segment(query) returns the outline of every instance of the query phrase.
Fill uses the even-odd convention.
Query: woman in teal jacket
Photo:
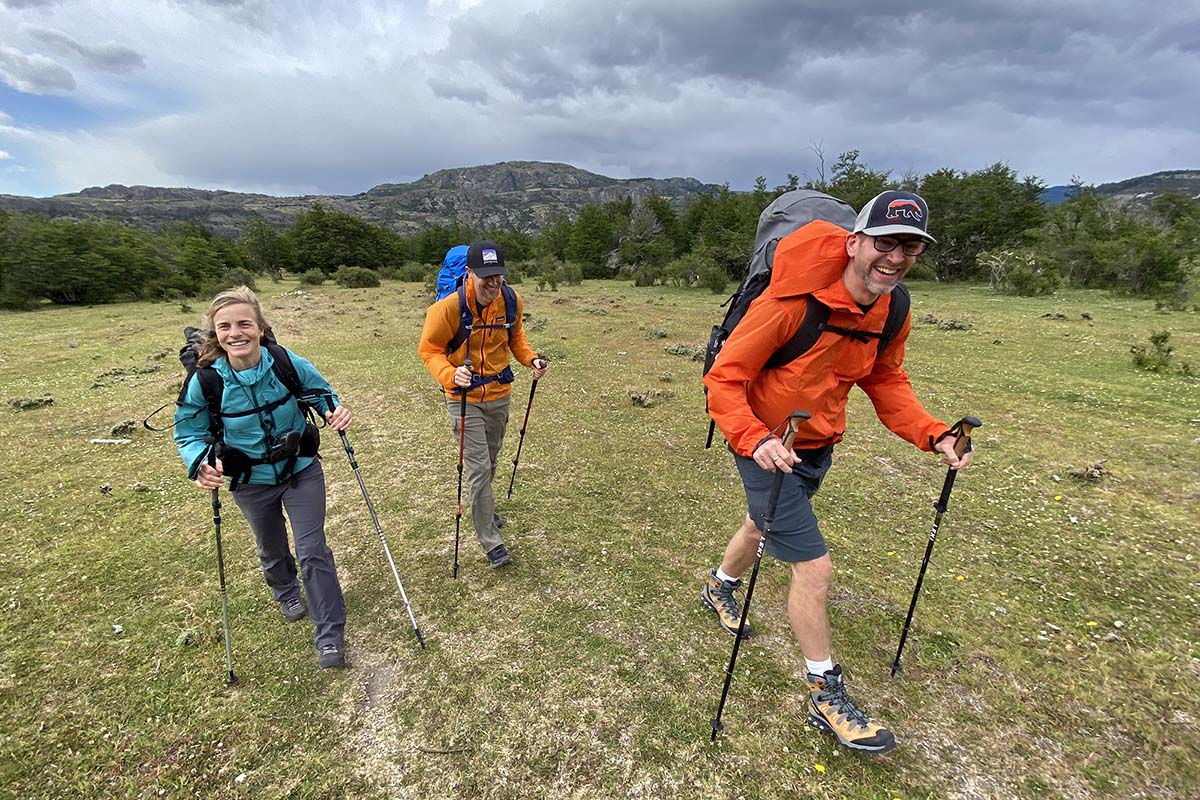
[[[220,488],[229,477],[234,499],[254,533],[264,577],[286,621],[297,621],[307,613],[297,580],[296,562],[288,543],[284,512],[290,522],[310,615],[315,623],[315,640],[320,668],[344,666],[345,607],[332,551],[327,545],[325,531],[326,498],[323,471],[307,421],[295,397],[280,379],[281,367],[262,340],[271,331],[255,294],[244,286],[218,293],[210,305],[195,372],[182,393],[176,412],[175,443],[194,483],[206,492]],[[276,352],[287,356],[306,395],[336,432],[349,428],[351,412],[339,403],[326,379],[306,360],[280,348]],[[202,372],[211,387],[219,375],[220,417],[215,427],[202,384]],[[208,463],[209,448],[216,447],[214,466]],[[214,428],[221,436],[211,445]]]

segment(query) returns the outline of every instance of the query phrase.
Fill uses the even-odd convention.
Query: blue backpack
[[[443,299],[453,293],[463,282],[466,274],[468,246],[463,245],[453,247],[447,251],[437,278],[435,301]]]

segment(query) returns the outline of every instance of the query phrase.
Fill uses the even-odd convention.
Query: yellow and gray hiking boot
[[[892,733],[885,728],[870,721],[865,713],[856,706],[846,690],[840,665],[835,665],[833,669],[819,676],[811,673],[807,675],[810,691],[807,719],[808,724],[818,730],[832,734],[846,748],[873,753],[884,753],[894,748],[897,743]]]
[[[741,616],[740,606],[735,596],[735,592],[742,584],[741,580],[723,581],[718,578],[715,570],[711,570],[700,596],[702,603],[710,610],[716,613],[721,627],[732,636],[736,636]],[[742,638],[749,638],[753,633],[753,626],[747,620],[742,633]]]

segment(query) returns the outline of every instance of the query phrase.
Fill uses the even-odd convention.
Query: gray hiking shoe
[[[341,668],[346,665],[345,654],[343,648],[332,644],[327,644],[321,646],[318,650],[318,661],[320,669]]]
[[[284,600],[279,603],[281,613],[284,619],[289,622],[295,622],[303,618],[306,614],[306,610],[301,597],[297,596]]]
[[[886,728],[870,720],[865,712],[856,705],[847,692],[841,667],[837,666],[822,675],[807,674],[810,696],[806,720],[809,725],[836,738],[839,743],[848,748],[869,753],[884,753],[894,748],[897,743],[893,734]]]
[[[503,544],[499,544],[487,553],[487,558],[489,562],[489,566],[493,569],[513,564],[513,560]]]
[[[742,584],[741,580],[723,581],[717,578],[715,570],[711,570],[700,596],[703,605],[716,614],[723,630],[736,638],[741,617],[741,610],[734,593]],[[747,621],[742,632],[742,638],[748,638],[754,634],[753,626]]]

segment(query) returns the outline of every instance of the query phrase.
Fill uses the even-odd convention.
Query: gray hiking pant
[[[498,399],[466,404],[466,430],[463,455],[465,483],[467,487],[473,525],[479,542],[485,553],[504,543],[495,522],[495,499],[491,486],[497,466],[497,460],[508,422],[511,394]],[[446,399],[446,408],[454,436],[455,449],[459,445],[461,410],[461,399]]]
[[[265,580],[276,602],[299,596],[296,562],[289,546],[283,511],[291,525],[296,552],[300,562],[300,573],[307,598],[308,613],[316,626],[315,641],[317,648],[330,643],[342,648],[346,612],[332,551],[327,545],[324,527],[326,512],[326,490],[320,459],[282,483],[276,485],[242,484],[232,495],[253,531]]]

